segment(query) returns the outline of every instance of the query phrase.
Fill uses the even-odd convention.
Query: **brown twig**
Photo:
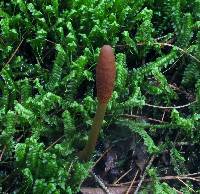
[[[122,114],[118,116],[122,117],[131,118],[145,119],[147,120],[156,122],[161,123],[166,123],[164,121],[152,118],[140,115],[136,115],[130,114],[132,115],[126,114]]]
[[[178,58],[171,66],[172,67],[170,67],[164,71],[162,72],[165,73],[174,67],[175,65],[181,58],[185,53],[182,53]],[[187,52],[191,46],[189,47],[185,50]]]
[[[135,191],[134,194],[137,194],[138,193],[140,188],[141,188],[141,186],[146,176],[147,172],[150,168],[155,158],[155,155],[153,155],[150,160],[141,178]]]
[[[50,40],[46,39],[45,38],[46,41],[52,44],[56,45],[56,43]]]
[[[46,151],[48,150],[55,145],[58,141],[62,139],[65,135],[63,135],[55,141],[44,150]]]
[[[173,188],[177,193],[178,194],[182,194],[184,193],[177,190],[177,189],[173,187]]]
[[[18,142],[23,138],[24,134],[23,134],[15,140],[17,141]]]
[[[158,180],[162,181],[171,180],[177,180],[178,177],[180,180],[191,180],[196,182],[200,182],[200,177],[190,177],[190,174],[187,175],[180,175],[178,176],[174,175],[176,176],[171,175],[162,177],[158,177]],[[111,186],[117,186],[130,185],[131,181],[127,182],[114,185]],[[153,180],[151,179],[144,179],[143,183],[144,182],[150,182]],[[139,183],[139,181],[135,181],[135,184]],[[200,174],[199,171],[198,173],[194,173],[196,174]]]
[[[163,106],[154,105],[146,103],[145,102],[145,106],[152,107],[152,108],[167,109],[179,109],[187,107],[192,105],[193,104],[194,104],[198,101],[196,100],[194,101],[184,105],[176,106],[165,106],[167,107]]]
[[[81,187],[81,193],[84,194],[105,194],[105,191],[104,190],[100,188],[86,187]],[[109,188],[108,186],[109,191],[113,194],[124,194],[128,188],[128,186],[122,186],[116,187],[116,186],[114,187],[110,186]],[[132,188],[131,192],[135,191],[134,190],[134,188]]]
[[[186,95],[184,96],[188,99],[194,99],[195,97],[191,94],[187,92],[184,90],[183,90],[175,85],[176,84],[169,84],[170,87],[175,90],[184,95]]]
[[[157,44],[163,46],[173,47],[182,52],[188,55],[195,60],[200,63],[200,60],[186,51],[183,49],[175,45],[174,45],[167,43],[162,43],[156,42],[153,44]]]
[[[90,171],[91,174],[94,178],[97,183],[98,181],[98,183],[101,187],[106,193],[107,194],[111,194],[111,193],[108,189],[103,182],[94,172]]]
[[[132,169],[131,167],[128,171],[127,171],[116,180],[113,184],[114,186],[116,184],[129,173]]]
[[[138,174],[139,170],[137,170],[137,171],[128,189],[126,193],[127,194],[129,194],[133,185]]]
[[[11,175],[7,175],[4,179],[0,181],[0,185],[1,184],[7,180]]]
[[[1,161],[4,153],[6,149],[6,145],[4,145],[3,149],[0,156],[0,161]]]
[[[97,160],[94,164],[92,168],[94,168],[101,159],[111,150],[112,146],[110,147],[104,151],[104,152]]]
[[[156,38],[155,41],[153,44],[157,45],[155,44],[162,46],[160,47],[165,46],[166,46],[175,48],[185,54],[186,54],[199,63],[200,63],[200,59],[199,59],[187,52],[188,48],[187,50],[185,50],[175,45],[171,44],[167,42],[157,42]],[[143,42],[141,42],[136,44],[139,46],[141,46],[147,44]],[[126,47],[129,45],[116,45],[116,47]],[[175,64],[177,62],[176,60]]]
[[[0,37],[0,41],[2,42],[4,46],[6,45],[3,39],[3,38]]]
[[[200,175],[200,172],[195,172],[197,173],[193,173],[184,175],[179,175],[185,177],[187,176],[191,176]]]
[[[9,64],[13,58],[16,54],[22,44],[24,40],[24,39],[23,37],[19,44],[15,50],[12,54],[11,56],[5,64],[4,66]]]
[[[164,110],[161,120],[164,121],[165,116],[166,112],[165,110]]]
[[[177,176],[177,180],[178,180],[183,184],[190,190],[194,192],[195,192],[191,187],[178,177]]]

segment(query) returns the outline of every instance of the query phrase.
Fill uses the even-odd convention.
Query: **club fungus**
[[[96,113],[94,118],[93,121],[91,129],[89,133],[89,137],[87,143],[82,151],[79,152],[79,158],[84,161],[87,161],[94,150],[95,148],[100,129],[103,121],[109,99],[111,98],[114,85],[115,77],[116,73],[115,62],[115,57],[112,48],[108,45],[104,45],[101,49],[99,57],[97,66],[96,67],[96,81],[97,97],[98,103]]]

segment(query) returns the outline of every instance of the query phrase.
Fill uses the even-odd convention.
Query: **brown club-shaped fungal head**
[[[109,45],[104,45],[101,49],[97,66],[96,67],[96,79],[97,97],[100,104],[108,102],[112,94],[113,89],[114,87],[114,83],[116,74],[115,61],[115,57],[111,46]]]

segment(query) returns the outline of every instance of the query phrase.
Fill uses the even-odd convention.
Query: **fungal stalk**
[[[96,81],[97,97],[98,103],[96,112],[89,135],[88,140],[83,150],[79,152],[78,156],[81,160],[86,161],[89,159],[91,155],[95,148],[99,133],[100,129],[102,125],[106,110],[109,99],[111,98],[114,86],[115,77],[116,73],[115,62],[115,57],[112,48],[108,45],[104,45],[101,49],[98,62],[96,68]]]

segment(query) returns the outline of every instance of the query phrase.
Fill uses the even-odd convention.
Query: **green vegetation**
[[[76,154],[84,147],[96,108],[97,103],[95,85],[95,68],[101,45],[107,44],[112,45],[116,56],[116,82],[112,97],[108,104],[107,114],[103,129],[113,124],[119,128],[128,127],[133,134],[137,134],[143,140],[149,154],[160,158],[166,149],[169,153],[171,168],[171,175],[178,175],[199,172],[200,168],[198,164],[200,160],[199,152],[200,136],[200,7],[200,0],[139,0],[135,1],[125,0],[71,0],[67,1],[55,0],[36,0],[30,1],[20,0],[0,1],[0,144],[0,193],[33,193],[37,194],[50,193],[77,193],[82,183],[89,175],[89,170],[92,166],[92,160],[86,163],[80,162]],[[194,181],[186,180],[187,184],[164,182],[157,178],[163,175],[160,165],[149,168],[148,176],[153,180],[142,189],[140,193],[146,193],[150,190],[154,193],[175,193],[175,188],[184,193],[190,193],[192,189],[197,190],[199,185]],[[142,119],[133,119],[123,117],[131,113],[146,116]],[[177,142],[186,143],[187,147],[177,146]],[[100,139],[104,141],[102,133]],[[154,118],[154,121],[149,119],[144,118]],[[155,122],[156,118],[160,123]]]

